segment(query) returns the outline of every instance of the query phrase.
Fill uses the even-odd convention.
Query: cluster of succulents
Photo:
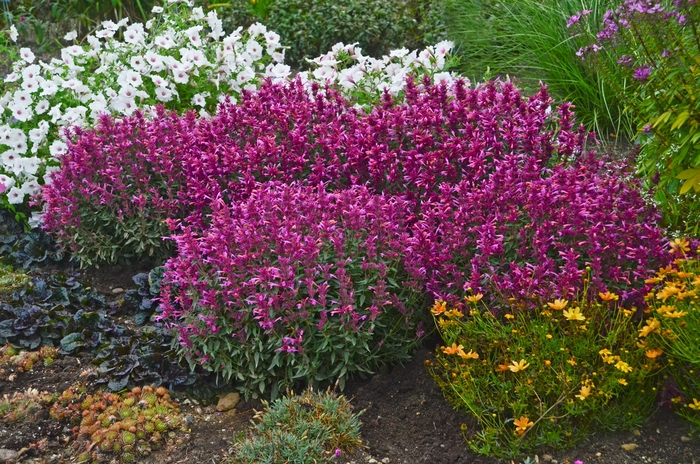
[[[0,400],[0,423],[14,423],[32,419],[40,411],[47,405],[53,403],[56,399],[56,395],[45,391],[40,392],[36,389],[30,388],[23,392],[15,392],[11,395],[5,393]]]
[[[35,365],[42,363],[46,366],[52,365],[55,361],[59,354],[58,349],[52,347],[46,346],[37,351],[19,351],[10,344],[6,344],[4,347],[0,348],[0,365],[7,364],[13,364],[17,366],[17,372],[27,372],[32,370]]]
[[[78,453],[77,461],[82,463],[103,461],[107,457],[115,457],[126,463],[135,462],[140,458],[148,455],[166,439],[175,439],[175,430],[183,428],[183,420],[177,404],[172,401],[167,389],[163,387],[156,388],[149,386],[135,388],[125,394],[102,392],[86,395],[83,387],[76,385],[65,391],[51,409],[51,417],[60,421],[67,420],[74,425],[73,430],[75,440],[74,447]]]

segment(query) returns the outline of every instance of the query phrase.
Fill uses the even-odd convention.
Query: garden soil
[[[355,411],[361,411],[363,448],[352,455],[339,457],[339,464],[389,463],[397,464],[508,464],[512,462],[478,455],[469,449],[461,430],[462,423],[467,425],[466,434],[468,438],[479,430],[475,422],[465,414],[455,411],[446,401],[426,369],[425,362],[432,359],[436,343],[434,339],[426,343],[405,366],[398,366],[369,378],[349,381],[343,394],[350,398]],[[536,456],[528,456],[535,462],[570,463],[580,460],[587,464],[700,464],[700,438],[691,435],[691,426],[662,406],[647,423],[638,430],[616,433],[601,433],[588,438],[577,448],[563,452],[544,450]],[[180,445],[173,439],[139,463],[212,464],[229,462],[235,437],[243,437],[248,430],[256,410],[263,409],[259,401],[242,401],[232,410],[222,413],[176,391],[172,395],[178,400],[189,431],[179,433]],[[45,463],[75,463],[72,433],[69,427],[57,423],[49,418],[49,405],[32,412],[30,419],[13,423],[0,419],[0,462]],[[89,390],[94,389],[95,367],[91,365],[89,355],[83,354],[77,357],[62,357],[49,367],[41,365],[28,372],[18,373],[11,365],[0,368],[0,395],[10,395],[32,389],[59,393],[78,382],[85,384]],[[115,270],[89,271],[90,277],[105,276],[95,287],[114,299],[114,288],[130,288],[128,277],[134,274],[133,269]],[[523,456],[513,464],[520,464],[527,456]]]

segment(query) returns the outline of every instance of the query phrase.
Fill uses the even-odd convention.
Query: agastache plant
[[[230,206],[217,198],[209,227],[204,233],[185,225],[175,239],[178,255],[167,262],[161,294],[163,313],[155,318],[169,323],[179,334],[180,352],[193,366],[198,365],[236,381],[237,387],[247,395],[269,394],[273,396],[298,382],[331,383],[337,380],[342,388],[347,377],[354,373],[371,373],[380,366],[406,359],[422,334],[420,287],[412,285],[402,267],[402,246],[407,239],[406,202],[397,198],[375,195],[362,186],[327,194],[322,188],[268,183],[254,191],[248,200]]]

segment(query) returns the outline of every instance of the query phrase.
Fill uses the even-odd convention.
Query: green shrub
[[[247,26],[257,21],[261,21],[281,36],[281,43],[288,45],[285,58],[287,64],[304,69],[308,66],[306,60],[322,55],[338,43],[357,43],[365,55],[380,56],[391,49],[401,47],[420,48],[444,39],[441,9],[441,0],[412,0],[408,2],[381,2],[377,0],[259,0],[233,0],[227,7],[220,10],[228,29],[238,26]]]
[[[481,294],[470,296],[456,308],[448,309],[443,301],[438,301],[432,310],[445,345],[437,350],[437,362],[428,362],[432,374],[453,406],[475,416],[482,429],[467,443],[477,453],[513,458],[543,446],[561,449],[582,440],[592,428],[618,429],[636,426],[647,416],[656,395],[651,380],[657,366],[636,347],[638,325],[632,318],[633,311],[617,308],[615,294],[606,293],[592,301],[583,296],[574,301],[555,300],[536,312],[522,311],[497,315],[477,307]]]
[[[599,18],[615,0],[564,0],[560,1],[540,0],[445,0],[445,18],[448,38],[456,43],[456,55],[460,61],[459,72],[473,80],[479,81],[487,77],[499,75],[511,75],[522,81],[525,88],[534,92],[539,88],[540,81],[546,83],[551,94],[559,101],[571,101],[576,107],[577,120],[605,137],[612,133],[631,138],[635,129],[629,118],[623,114],[623,108],[609,80],[615,76],[602,77],[594,70],[588,69],[576,53],[585,42],[585,38],[573,37],[566,24],[570,16],[584,9],[592,10],[591,18]]]
[[[589,23],[598,24],[599,19],[590,17],[580,23],[582,35],[589,35],[589,43],[578,52],[591,69],[617,86],[616,90],[638,128],[641,147],[638,163],[638,171],[647,178],[649,186],[654,188],[655,199],[665,214],[665,221],[670,228],[695,235],[700,231],[700,103],[697,96],[700,91],[700,67],[697,60],[700,55],[700,8],[691,1],[681,0],[639,4],[626,2],[613,10],[607,12],[596,37],[591,37]],[[621,86],[618,76],[626,76],[626,86]]]
[[[329,391],[325,393],[315,393],[311,390],[307,390],[302,395],[279,398],[271,404],[263,402],[265,409],[255,417],[260,421],[255,426],[253,436],[236,444],[233,462],[237,464],[272,464],[283,463],[298,464],[330,462],[333,458],[352,452],[361,445],[359,414],[353,414],[349,402],[342,396],[337,396]]]

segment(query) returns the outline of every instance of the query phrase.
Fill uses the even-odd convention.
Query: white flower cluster
[[[168,0],[164,7],[153,7],[156,16],[145,24],[105,21],[94,34],[87,36],[83,45],[74,44],[63,49],[59,58],[37,63],[35,55],[27,48],[20,49],[20,59],[14,63],[12,73],[4,78],[10,89],[0,99],[0,203],[15,205],[21,204],[38,192],[40,183],[50,181],[50,173],[60,166],[59,158],[67,152],[66,135],[62,128],[73,126],[88,127],[94,125],[101,114],[128,116],[138,109],[149,116],[158,103],[177,111],[196,110],[205,118],[228,96],[234,101],[241,90],[256,90],[262,79],[268,78],[275,82],[288,82],[291,76],[290,67],[284,64],[284,51],[279,35],[259,23],[226,35],[215,10],[205,14],[202,8],[195,8],[186,0]],[[386,90],[394,96],[400,95],[408,75],[429,75],[436,81],[453,81],[456,77],[443,71],[453,43],[442,42],[423,51],[396,50],[379,60],[364,56],[356,45],[337,44],[330,52],[312,61],[316,69],[299,75],[304,82],[335,85],[357,103],[367,103],[377,99]],[[71,31],[63,39],[73,42],[78,35]],[[11,31],[11,38],[16,41],[16,31]]]
[[[171,109],[184,110],[195,109],[206,117],[227,94],[234,98],[243,89],[255,90],[261,78],[284,79],[290,75],[290,68],[283,64],[284,54],[278,35],[260,24],[254,24],[246,31],[239,29],[228,35],[224,34],[221,21],[214,11],[205,15],[202,8],[193,8],[170,1],[165,7],[155,7],[154,12],[161,15],[147,22],[128,25],[128,18],[119,22],[105,21],[97,31],[86,38],[86,45],[73,45],[62,49],[60,59],[55,58],[48,63],[38,62],[30,49],[20,48],[20,60],[14,63],[12,72],[3,79],[11,89],[0,97],[0,194],[10,204],[20,204],[38,191],[40,181],[49,181],[47,174],[60,163],[56,160],[68,150],[61,127],[93,125],[100,114],[130,115],[137,109],[149,114],[159,102]],[[63,38],[73,41],[78,35],[72,31]]]
[[[345,92],[356,96],[364,94],[369,101],[376,100],[385,90],[395,97],[400,95],[406,84],[406,78],[410,76],[429,76],[437,83],[444,82],[449,85],[459,78],[452,73],[444,72],[450,52],[454,46],[453,42],[444,41],[420,51],[404,49],[394,50],[380,59],[362,55],[361,49],[355,44],[346,45],[341,43],[335,45],[328,53],[310,61],[314,69],[300,74],[301,78],[308,82],[318,82],[322,84],[338,85]]]

